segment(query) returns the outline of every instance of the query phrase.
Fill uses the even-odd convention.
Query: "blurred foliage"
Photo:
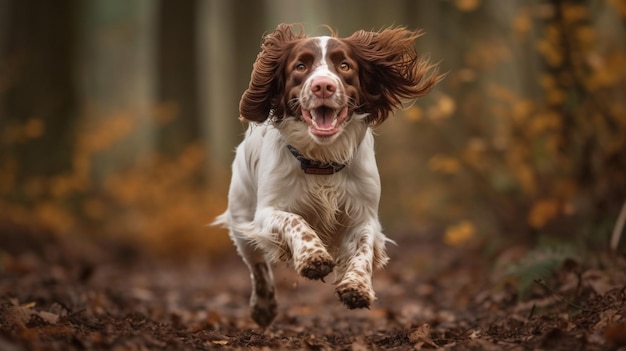
[[[621,206],[626,199],[626,2],[618,0],[563,0],[541,1],[458,0],[429,2],[393,1],[398,14],[404,14],[410,28],[432,25],[418,43],[420,51],[429,53],[449,75],[429,96],[405,108],[377,131],[377,155],[384,186],[380,212],[387,231],[393,237],[420,232],[442,234],[439,239],[452,246],[475,244],[494,249],[504,242],[538,243],[545,235],[589,247],[605,247]],[[197,90],[194,84],[203,67],[188,64],[202,50],[189,43],[179,58],[177,33],[193,32],[194,4],[180,11],[163,38],[160,57],[152,59],[143,52],[137,55],[149,62],[160,59],[166,80],[147,80],[163,91],[140,103],[149,107],[147,123],[132,107],[111,105],[132,103],[137,90],[131,78],[101,72],[83,79],[106,79],[92,91],[109,93],[118,83],[124,93],[99,101],[80,101],[84,105],[49,116],[45,112],[61,104],[54,88],[43,89],[31,99],[31,85],[21,83],[25,76],[35,85],[58,63],[42,64],[35,60],[51,50],[29,52],[30,36],[17,36],[23,45],[12,51],[0,46],[0,221],[63,235],[89,235],[129,241],[154,252],[171,254],[214,253],[229,244],[225,231],[205,227],[226,206],[227,168],[214,158],[232,159],[232,145],[219,145],[227,154],[216,155],[205,139],[222,136],[215,130],[222,122],[228,140],[236,115],[236,104],[225,98],[226,92]],[[265,21],[255,13],[249,18],[233,18],[230,29],[220,34],[225,52],[220,62],[231,62],[236,55],[237,88],[244,89],[262,30]],[[133,38],[134,26],[111,20],[107,31],[98,28],[91,34],[108,48],[117,45],[111,33]],[[187,106],[203,102],[200,96],[211,94],[210,104],[228,101],[234,113],[211,117],[213,130],[207,130],[202,108]],[[147,152],[128,151],[141,132],[147,135]],[[246,38],[250,58],[238,57],[240,48],[225,41]],[[137,9],[115,9],[116,2],[99,3],[123,21],[123,12]],[[162,19],[174,14],[171,4],[160,8]],[[74,43],[67,48],[68,55],[87,50]],[[352,20],[345,23],[367,29],[377,26]],[[45,24],[37,29],[43,43],[48,38]],[[60,141],[68,151],[60,154],[53,151]],[[157,3],[144,2],[139,8],[153,10]],[[113,68],[128,57],[114,55]],[[9,109],[18,95],[22,109]],[[43,104],[38,99],[47,94],[55,97]],[[256,30],[249,33],[242,29],[243,22]],[[140,23],[148,16],[127,17]],[[114,154],[128,155],[116,164]],[[39,73],[27,74],[35,62]],[[184,68],[187,81],[175,74]],[[75,9],[68,5],[67,13],[76,17]],[[78,36],[72,27],[67,29],[70,37]],[[14,21],[24,31],[27,22]],[[94,61],[106,50],[94,51]],[[230,2],[219,2],[221,7],[229,9]],[[279,9],[280,2],[264,2]],[[322,14],[326,2],[315,8]],[[233,4],[237,16],[245,14]],[[93,106],[106,106],[105,113]],[[211,46],[211,54],[222,53]],[[44,11],[38,15],[51,20]]]
[[[101,182],[93,182],[94,162],[100,154],[114,148],[135,132],[136,123],[132,116],[121,114],[103,120],[100,124],[87,126],[78,136],[72,166],[68,172],[48,177],[42,176],[30,177],[20,174],[20,160],[9,158],[4,161],[0,174],[0,222],[8,222],[15,226],[24,227],[33,232],[52,233],[56,235],[91,235],[95,237],[106,237],[143,248],[148,252],[167,255],[214,254],[228,243],[227,235],[220,235],[217,230],[206,228],[210,220],[224,209],[226,204],[223,192],[211,191],[204,180],[207,160],[201,145],[191,144],[175,156],[147,155],[134,164],[107,174]],[[24,123],[7,128],[3,138],[4,145],[9,146],[40,137],[46,128],[40,120],[29,120]]]
[[[576,258],[581,257],[581,253],[570,245],[560,243],[557,245],[552,245],[546,243],[526,253],[515,261],[507,262],[498,268],[500,269],[497,278],[501,284],[510,284],[515,287],[519,298],[528,298],[534,288],[540,288],[536,285],[538,280],[546,280],[553,277],[558,271],[564,268],[564,265],[570,265],[575,266],[577,264]]]
[[[463,245],[472,238],[492,245],[506,241],[536,243],[538,238],[546,235],[583,246],[606,248],[610,231],[626,195],[626,50],[624,42],[626,23],[626,2],[551,1],[520,3],[514,10],[513,19],[496,33],[487,31],[459,48],[460,65],[451,69],[442,87],[425,100],[404,110],[401,125],[385,129],[381,134],[403,135],[407,129],[412,136],[386,143],[385,150],[400,149],[401,143],[411,143],[411,149],[381,162],[382,173],[395,173],[414,180],[383,186],[403,188],[392,201],[413,210],[400,215],[413,220],[413,225],[444,232],[444,241],[451,245]],[[463,24],[486,21],[490,12],[485,3],[470,0],[453,2],[463,14]],[[407,165],[408,160],[417,158],[420,170]]]

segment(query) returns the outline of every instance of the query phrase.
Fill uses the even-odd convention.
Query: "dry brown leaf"
[[[431,330],[429,323],[425,323],[415,329],[407,335],[410,342],[414,343],[423,342],[431,346],[436,347],[440,347],[430,338]]]
[[[609,310],[602,311],[599,315],[599,321],[593,326],[592,330],[598,331],[601,330],[609,325],[613,324],[622,319],[621,318],[620,314],[619,316],[616,309],[607,309]]]
[[[28,309],[24,308],[20,306],[12,306],[6,310],[4,317],[8,323],[16,325],[22,326],[26,324],[30,318],[32,311]]]
[[[51,324],[55,324],[58,322],[59,318],[59,317],[57,314],[45,311],[40,311],[36,314],[40,317],[45,321]]]
[[[20,305],[18,299],[11,299],[12,306],[7,309],[5,313],[5,319],[9,322],[17,325],[24,326],[29,320],[32,315],[37,313],[31,308],[35,307],[36,303],[35,302],[31,302]]]
[[[222,319],[222,315],[216,310],[210,310],[205,320],[206,325],[212,328],[217,328],[220,324]]]
[[[30,303],[26,303],[19,306],[18,307],[26,309],[30,309],[36,306],[36,302],[28,302]]]
[[[154,295],[153,292],[147,289],[138,287],[132,287],[130,290],[130,295],[135,298],[142,301],[150,301],[154,299]]]
[[[582,276],[584,282],[590,286],[596,293],[602,296],[609,291],[615,289],[617,286],[612,282],[610,277],[604,272],[599,270],[590,269],[584,272]]]
[[[371,350],[361,337],[359,337],[352,343],[351,348],[352,351],[366,351]]]
[[[473,330],[468,337],[471,339],[476,339],[481,337],[481,333],[482,334],[480,330]]]
[[[612,325],[606,328],[603,334],[604,338],[612,345],[615,347],[621,347],[626,346],[626,324],[619,324],[615,325]]]

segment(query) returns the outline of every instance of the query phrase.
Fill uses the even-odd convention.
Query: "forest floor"
[[[267,329],[258,328],[249,317],[248,304],[250,284],[247,269],[231,247],[219,258],[156,259],[135,248],[103,243],[80,243],[75,240],[43,240],[33,234],[3,229],[0,250],[0,351],[47,350],[334,350],[408,350],[431,349],[476,350],[626,350],[626,264],[623,258],[598,254],[594,268],[587,268],[574,258],[568,259],[549,276],[531,283],[525,299],[518,298],[518,290],[500,274],[502,265],[513,262],[526,252],[524,248],[509,248],[487,260],[479,249],[446,246],[434,237],[404,237],[398,246],[390,246],[391,263],[383,270],[376,271],[374,281],[378,299],[369,310],[347,310],[342,306],[329,283],[311,282],[299,277],[284,263],[274,269],[278,287],[279,315]]]

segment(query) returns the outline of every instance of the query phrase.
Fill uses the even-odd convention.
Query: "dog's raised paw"
[[[346,307],[350,309],[365,308],[369,308],[372,299],[369,293],[367,293],[355,288],[338,288],[336,291],[341,301]]]
[[[301,265],[297,270],[298,274],[309,279],[314,280],[321,280],[329,274],[333,269],[335,265],[334,261],[329,257],[313,257],[306,262]]]

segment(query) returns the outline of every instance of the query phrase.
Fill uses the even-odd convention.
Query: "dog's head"
[[[275,31],[264,38],[261,51],[256,60],[248,89],[244,93],[240,102],[240,114],[243,119],[255,122],[262,122],[271,117],[275,122],[296,121],[308,130],[308,136],[318,144],[327,144],[336,139],[353,119],[363,120],[366,125],[377,125],[385,121],[393,109],[399,107],[403,100],[413,99],[425,95],[443,77],[437,74],[437,68],[418,56],[413,43],[422,34],[402,28],[390,28],[377,32],[359,31],[346,38],[340,38],[332,31],[330,36],[307,37],[301,26],[280,24]]]

